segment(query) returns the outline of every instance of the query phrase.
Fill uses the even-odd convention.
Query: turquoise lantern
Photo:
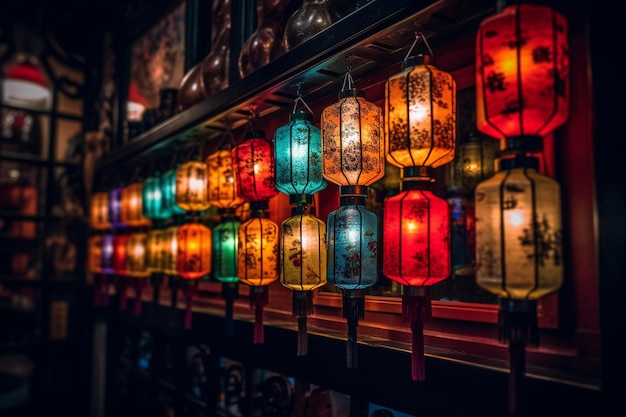
[[[157,174],[149,177],[144,180],[142,190],[143,205],[142,207],[144,216],[150,219],[157,220],[169,218],[172,212],[170,208],[164,206],[163,192],[161,190],[161,178],[159,174]]]
[[[176,169],[172,168],[164,173],[160,178],[160,187],[162,198],[162,210],[169,212],[169,215],[177,215],[184,214],[187,212],[176,205]]]
[[[233,301],[237,296],[239,279],[238,276],[238,232],[240,224],[238,217],[231,213],[226,212],[222,215],[220,224],[213,228],[213,277],[218,281],[222,283],[222,295],[225,300],[225,333],[230,336],[233,332]]]

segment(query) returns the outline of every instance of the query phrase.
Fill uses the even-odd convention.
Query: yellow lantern
[[[220,209],[227,209],[234,208],[242,204],[243,200],[237,193],[237,182],[235,178],[235,173],[232,162],[232,151],[229,149],[221,149],[206,158],[208,192],[207,197],[208,203]]]
[[[207,199],[207,168],[205,162],[199,161],[189,161],[182,164],[177,168],[176,175],[176,195],[175,200],[177,206],[186,211],[199,211],[206,210],[210,205]]]
[[[132,233],[126,241],[125,271],[127,275],[133,277],[148,277],[150,272],[146,267],[146,245],[147,233]]]
[[[178,250],[177,238],[178,234],[178,230],[179,226],[171,226],[164,230],[164,234],[163,243],[164,247],[163,252],[164,256],[163,265],[163,272],[169,275],[175,276],[177,272],[177,262],[176,262]]]
[[[105,230],[111,227],[108,217],[109,207],[109,192],[96,192],[91,195],[90,200],[90,227],[95,230]]]
[[[123,188],[121,196],[121,222],[132,227],[150,226],[151,224],[150,219],[144,216],[143,211],[143,184],[140,182],[134,182]]]
[[[164,272],[166,245],[165,241],[166,235],[165,231],[161,229],[153,229],[148,232],[146,240],[146,269],[152,273],[159,273]]]

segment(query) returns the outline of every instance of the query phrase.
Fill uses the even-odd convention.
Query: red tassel
[[[267,286],[253,286],[249,295],[249,299],[250,307],[255,310],[255,320],[253,332],[253,344],[260,344],[264,343],[263,311],[268,302],[268,295]]]
[[[423,323],[418,321],[411,322],[412,338],[412,351],[411,360],[412,380],[422,382],[426,379],[425,378],[424,343],[423,330]]]

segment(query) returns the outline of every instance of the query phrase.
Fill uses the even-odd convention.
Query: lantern
[[[434,59],[430,54],[408,57],[404,62],[400,73],[389,78],[386,84],[385,127],[387,146],[387,159],[390,163],[399,167],[428,166],[435,168],[450,162],[454,159],[456,135],[456,82],[450,74],[438,69],[434,64]]]
[[[232,149],[221,149],[206,158],[208,192],[207,197],[208,203],[220,209],[227,209],[234,208],[242,204],[244,200],[237,194],[237,183],[235,179],[235,173],[232,162]]]
[[[177,206],[186,211],[199,211],[206,210],[210,205],[207,200],[207,182],[206,178],[207,172],[206,164],[202,161],[189,161],[180,165],[176,171],[176,189],[175,193]]]
[[[177,233],[177,244],[176,271],[178,276],[185,280],[191,280],[193,284],[188,282],[186,286],[186,302],[185,329],[191,328],[191,311],[193,297],[198,279],[209,274],[211,269],[212,234],[210,229],[199,223],[186,223],[178,228]]]
[[[88,240],[88,269],[90,272],[98,274],[103,272],[102,267],[102,253],[103,237],[99,235],[93,235]]]
[[[327,283],[326,275],[327,259],[326,234],[326,224],[312,214],[312,209],[300,204],[291,211],[293,215],[282,222],[280,237],[280,281],[282,285],[293,291],[293,315],[298,318],[298,349],[297,354],[301,356],[307,354],[307,316],[312,313],[313,308],[312,299],[313,290],[321,287]]]
[[[102,236],[102,256],[100,264],[103,274],[115,274],[114,263],[114,235],[110,234],[106,234]]]
[[[142,292],[146,282],[145,278],[149,277],[150,273],[146,265],[146,257],[147,233],[132,233],[129,237],[126,243],[126,255],[125,259],[126,267],[126,272],[128,276],[139,279],[134,280],[135,288],[135,294],[134,315],[139,316],[141,312],[142,300]]]
[[[114,272],[117,278],[119,302],[119,310],[125,310],[127,305],[126,280],[125,278],[127,274],[126,264],[127,248],[127,242],[131,234],[120,234],[114,236],[113,243],[113,266]]]
[[[238,232],[238,275],[241,282],[250,286],[250,306],[255,312],[255,323],[252,343],[259,344],[264,342],[263,325],[263,309],[268,301],[267,286],[279,279],[278,264],[278,253],[279,249],[278,232],[278,225],[269,219],[267,211],[262,208],[253,209],[250,219],[240,225]]]
[[[254,130],[246,134],[244,141],[232,149],[232,162],[237,184],[237,192],[241,198],[248,202],[253,202],[266,201],[275,196],[278,192],[275,187],[275,159],[272,143],[265,138],[265,133],[260,130]]]
[[[170,226],[164,230],[164,254],[163,269],[166,274],[171,275],[177,275],[177,270],[178,238],[178,228],[181,226]]]
[[[150,219],[156,220],[169,218],[172,214],[170,209],[164,206],[163,195],[161,188],[161,178],[158,174],[145,179],[142,186],[142,207],[144,216]]]
[[[237,192],[242,199],[250,204],[251,218],[247,221],[241,224],[238,233],[238,274],[240,281],[251,287],[249,299],[251,308],[255,311],[255,323],[253,335],[253,343],[264,343],[263,324],[263,309],[268,300],[268,285],[278,279],[278,225],[268,218],[267,208],[269,199],[275,196],[278,192],[275,187],[275,157],[272,144],[266,139],[263,130],[254,130],[247,133],[243,142],[232,149],[232,162],[237,184]]]
[[[548,6],[532,4],[517,3],[506,6],[481,22],[476,39],[476,80],[477,126],[478,130],[496,139],[505,139],[509,148],[520,147],[529,150],[541,149],[541,138],[563,124],[569,116],[569,59],[568,26],[565,18]]]
[[[419,33],[402,64],[402,72],[389,78],[386,84],[385,107],[386,111],[387,161],[402,169],[402,190],[398,195],[385,199],[383,232],[384,236],[383,271],[387,277],[403,285],[402,310],[402,320],[410,323],[412,334],[412,354],[411,359],[412,379],[418,381],[425,380],[423,323],[431,318],[430,287],[450,276],[450,221],[448,203],[434,195],[431,188],[434,181],[431,169],[453,162],[455,156],[456,134],[456,82],[450,74],[437,68],[432,54],[409,55],[421,37],[430,51],[426,38]]]
[[[213,277],[218,281],[222,283],[222,295],[225,300],[226,307],[225,316],[225,333],[228,335],[232,334],[233,301],[238,296],[238,261],[237,257],[238,251],[238,231],[241,224],[237,216],[228,213],[224,213],[221,218],[221,222],[213,228],[213,248],[212,255]]]
[[[499,297],[499,338],[501,342],[508,342],[511,362],[510,385],[510,406],[513,411],[517,406],[517,391],[525,371],[524,352],[526,344],[538,345],[537,316],[536,300],[559,289],[563,280],[562,226],[560,194],[560,188],[557,182],[538,173],[538,159],[521,155],[514,158],[502,159],[499,173],[479,184],[476,190],[476,281],[478,285]]]
[[[108,218],[112,228],[119,228],[125,226],[122,220],[122,195],[123,187],[117,187],[110,190],[109,195],[109,201]]]
[[[322,163],[320,130],[312,124],[312,115],[304,110],[291,113],[289,123],[278,128],[275,133],[275,137],[276,185],[277,190],[288,195],[312,195],[326,188],[327,184],[322,175]]]
[[[150,226],[150,221],[143,213],[143,184],[140,182],[134,182],[123,188],[121,196],[121,217],[122,223],[132,227]]]
[[[476,186],[481,182],[494,175],[495,171],[496,144],[492,138],[485,138],[475,134],[470,133],[463,143],[460,144],[457,164],[459,172],[461,185],[464,191],[473,195]]]
[[[167,247],[165,230],[159,229],[152,229],[147,233],[146,244],[146,268],[151,274],[151,280],[153,287],[153,302],[158,304],[160,297],[160,287],[162,280],[162,274],[165,273],[165,264]]]
[[[163,202],[163,211],[167,212],[171,216],[185,214],[186,212],[176,204],[176,179],[177,169],[170,169],[163,174],[160,178],[160,186]]]
[[[109,193],[105,192],[96,192],[91,195],[90,202],[90,227],[95,230],[105,230],[111,227],[108,217],[109,205]]]
[[[428,177],[423,177],[403,178],[401,193],[385,199],[384,208],[383,237],[384,244],[383,263],[383,273],[388,278],[403,285],[403,321],[411,322],[412,338],[412,380],[424,381],[423,323],[431,318],[430,294],[428,288],[448,278],[451,270],[450,243],[450,220],[448,202],[432,194]]]
[[[325,108],[321,116],[322,149],[323,161],[323,178],[340,186],[340,207],[329,214],[327,224],[327,280],[343,291],[343,315],[348,324],[347,363],[348,367],[357,367],[357,349],[356,331],[358,320],[364,317],[364,290],[378,282],[377,256],[378,231],[376,215],[365,208],[365,199],[367,195],[367,186],[382,178],[385,173],[385,146],[382,129],[382,110],[374,104],[366,100],[363,91],[353,88],[351,73],[349,69],[344,80],[344,87],[339,94],[339,101]]]

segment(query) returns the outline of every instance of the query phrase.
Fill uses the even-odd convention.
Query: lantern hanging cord
[[[404,62],[406,62],[411,55],[417,43],[420,38],[423,39],[424,42],[428,50],[428,53],[432,56],[434,56],[433,52],[428,42],[426,37],[424,36],[422,32],[416,32],[415,37],[415,38],[406,55],[403,61]]]
[[[302,103],[303,106],[312,114],[313,112],[306,102],[302,99],[301,88],[303,84],[303,82],[298,82],[297,87],[297,97],[294,101],[294,106],[292,112],[292,113],[296,113],[297,107],[298,102]]]
[[[256,105],[255,103],[251,103],[249,107],[249,115],[246,126],[246,129],[244,133],[244,137],[249,133],[254,130],[255,130],[253,121],[257,116],[256,109]]]
[[[350,62],[350,58],[348,55],[347,60],[348,60],[347,71],[343,81],[342,90],[342,91],[346,90],[350,90],[353,89],[353,84],[354,82],[352,76],[352,67]]]

